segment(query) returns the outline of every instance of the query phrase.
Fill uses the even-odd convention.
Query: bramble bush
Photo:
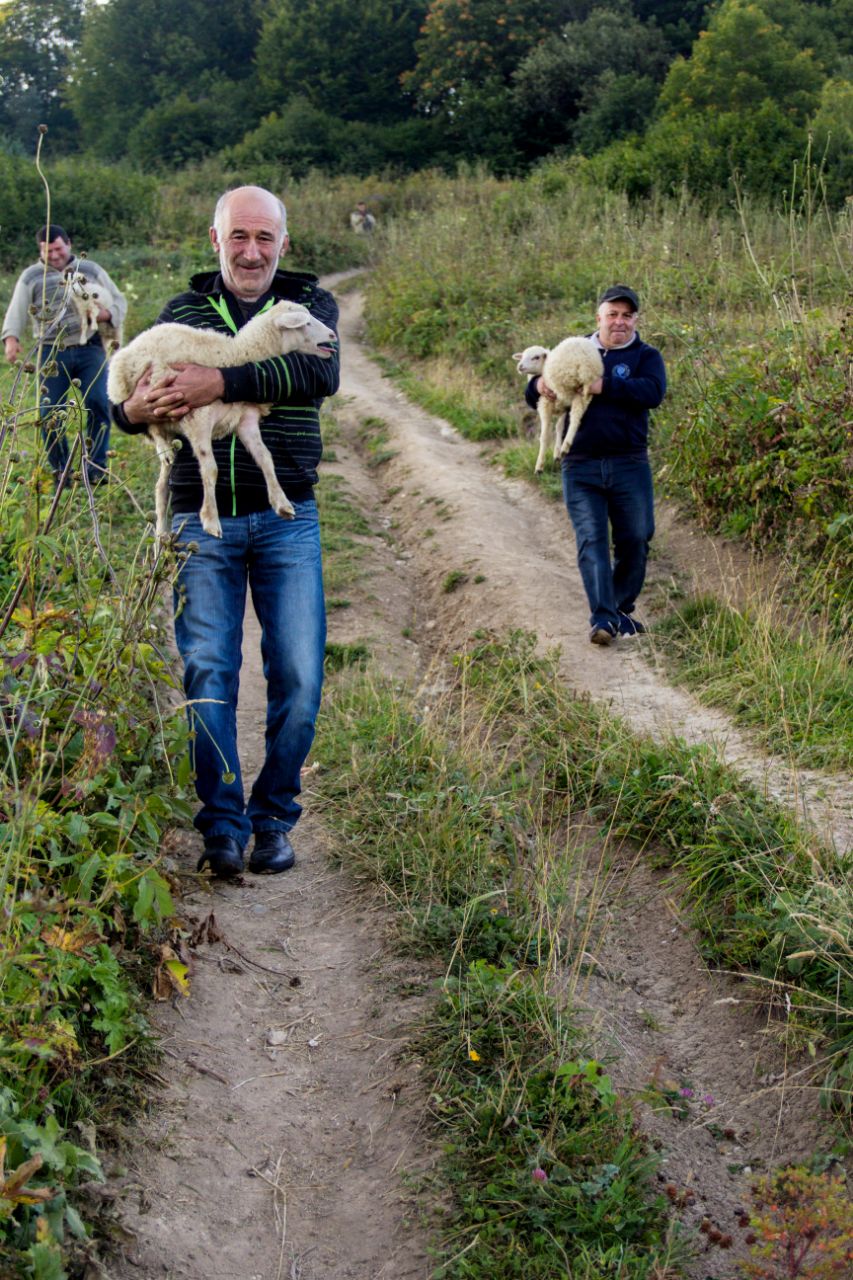
[[[850,612],[853,577],[853,514],[849,502],[853,453],[853,372],[848,351],[851,312],[844,323],[813,335],[775,333],[773,340],[759,343],[731,358],[726,368],[711,370],[699,397],[686,408],[682,421],[673,423],[667,446],[667,480],[674,488],[688,491],[705,523],[764,548],[771,545],[808,561],[812,572],[822,576],[827,600],[843,622]]]

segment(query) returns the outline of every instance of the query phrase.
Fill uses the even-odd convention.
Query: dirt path
[[[198,851],[194,836],[178,836],[168,856],[190,886],[181,907],[188,920],[201,926],[213,911],[219,940],[198,945],[190,997],[158,1008],[156,1020],[164,1041],[164,1089],[121,1158],[125,1191],[121,1217],[128,1237],[122,1260],[109,1266],[112,1280],[374,1280],[431,1275],[424,1236],[400,1175],[427,1167],[432,1157],[422,1126],[424,1094],[414,1061],[403,1054],[426,995],[430,975],[400,965],[383,908],[324,857],[323,813],[312,803],[296,834],[297,867],[285,876],[209,886],[188,875]],[[367,640],[386,674],[418,684],[425,700],[440,681],[440,655],[476,626],[529,627],[545,645],[562,644],[566,681],[609,701],[638,727],[718,741],[729,756],[776,793],[792,786],[719,717],[666,685],[648,645],[598,652],[586,640],[585,609],[563,514],[525,485],[503,480],[456,431],[407,404],[359,348],[360,299],[343,297],[344,387],[335,407],[340,430],[333,463],[376,533],[363,540],[363,572],[347,592],[352,607],[331,613],[330,640]],[[664,1155],[664,1177],[694,1194],[683,1215],[692,1227],[705,1215],[729,1231],[748,1170],[804,1158],[828,1142],[808,1074],[786,1062],[776,1028],[742,983],[706,971],[670,885],[626,849],[603,849],[598,835],[580,830],[570,840],[589,855],[587,898],[595,905],[594,964],[574,995],[603,1045],[615,1054],[620,1085],[639,1094],[655,1083],[674,1082],[694,1091],[681,1119],[638,1100],[638,1112]],[[261,759],[264,694],[254,619],[248,616],[240,713],[241,753],[249,777]],[[358,451],[358,428],[366,416],[382,417],[391,427],[396,458],[379,472]],[[700,1256],[689,1275],[727,1280],[735,1274],[730,1255]],[[441,588],[453,568],[469,575],[453,595]],[[849,807],[832,829],[850,837]],[[809,812],[827,825],[827,811],[809,803]]]
[[[199,852],[199,839],[188,832],[175,835],[166,864],[188,880],[180,915],[202,933],[213,912],[213,940],[196,948],[190,997],[155,1007],[154,1020],[166,1053],[159,1069],[165,1082],[114,1174],[125,1186],[120,1218],[127,1237],[122,1259],[110,1265],[111,1280],[307,1280],[424,1279],[431,1271],[415,1209],[401,1178],[427,1165],[432,1157],[420,1131],[423,1101],[416,1065],[404,1053],[423,1002],[410,992],[429,989],[431,977],[401,962],[390,939],[385,909],[328,860],[321,820],[309,812],[296,831],[297,867],[281,877],[245,877],[232,883],[197,881],[190,873]],[[410,679],[417,652],[399,636],[408,618],[406,596],[393,588],[399,570],[383,537],[364,538],[365,583],[379,583],[388,606],[366,591],[329,631],[334,640],[378,632],[398,638],[388,646],[393,670]],[[246,776],[253,777],[262,762],[265,700],[257,623],[248,606],[239,715],[240,750]]]

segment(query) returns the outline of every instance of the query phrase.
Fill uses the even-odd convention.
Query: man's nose
[[[244,243],[243,250],[244,256],[253,259],[260,257],[260,249],[258,243],[250,238]]]

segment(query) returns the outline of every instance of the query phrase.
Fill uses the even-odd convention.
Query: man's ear
[[[211,226],[209,229],[209,236],[211,244],[215,252],[219,254],[220,246],[215,226]]]
[[[289,235],[285,234],[279,254],[279,258],[285,256],[289,249],[290,242],[289,239]]]

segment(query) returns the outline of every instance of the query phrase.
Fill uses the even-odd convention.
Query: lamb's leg
[[[154,443],[160,463],[160,469],[155,488],[155,507],[156,519],[155,532],[158,540],[164,539],[168,533],[167,511],[168,505],[168,485],[169,475],[174,461],[173,440],[168,434],[162,432],[155,426],[149,426],[149,435]]]
[[[555,422],[554,433],[553,458],[556,462],[561,456],[561,447],[567,423],[567,413],[564,411],[558,415]]]
[[[573,396],[569,417],[568,429],[562,444],[561,455],[565,455],[569,450],[577,433],[582,418],[592,398],[589,389],[585,388]]]
[[[543,470],[553,416],[553,405],[545,396],[540,396],[537,407],[540,424],[540,431],[539,450],[535,466],[535,472],[539,473]]]
[[[198,462],[203,489],[203,502],[199,513],[202,526],[207,533],[218,538],[222,538],[222,531],[215,500],[215,488],[218,472],[212,449],[212,435],[215,417],[209,405],[194,410],[183,419],[180,424],[181,430],[186,437]]]
[[[270,506],[279,516],[291,519],[296,515],[294,508],[281,488],[275,473],[273,460],[269,450],[262,440],[260,429],[260,407],[256,405],[246,405],[236,430],[237,436],[261,470],[266,481]]]

